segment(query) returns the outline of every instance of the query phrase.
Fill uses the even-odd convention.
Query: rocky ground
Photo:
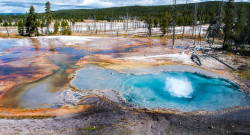
[[[62,117],[43,119],[3,119],[0,120],[0,134],[102,134],[106,135],[121,134],[130,134],[135,135],[144,134],[151,135],[155,134],[159,135],[172,134],[186,135],[209,134],[217,135],[226,134],[248,134],[250,131],[250,117],[249,108],[231,111],[227,111],[215,112],[211,114],[195,114],[189,113],[185,114],[165,113],[149,112],[142,110],[136,110],[124,109],[116,105],[101,98],[95,97],[88,97],[78,104],[89,105],[93,105],[94,107],[86,111],[75,114]]]

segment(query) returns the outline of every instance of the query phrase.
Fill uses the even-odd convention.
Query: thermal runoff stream
[[[94,69],[87,68],[79,71],[76,77],[73,81],[72,84],[78,88],[84,90],[99,90],[112,89],[117,90],[121,92],[123,97],[129,102],[139,107],[156,108],[165,108],[180,109],[185,111],[204,110],[210,110],[208,111],[218,110],[230,107],[239,106],[246,106],[250,104],[250,100],[249,95],[241,91],[238,86],[228,81],[221,79],[208,77],[200,74],[187,72],[158,72],[153,74],[133,75],[134,74],[120,73],[114,70],[98,68]]]

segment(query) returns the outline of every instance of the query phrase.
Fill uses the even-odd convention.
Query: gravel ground
[[[210,114],[194,114],[154,113],[128,109],[123,109],[98,97],[88,97],[79,104],[83,104],[94,105],[95,107],[87,111],[72,115],[62,117],[45,119],[24,119],[20,120],[14,119],[0,119],[0,134],[69,134],[73,135],[82,134],[98,134],[111,135],[128,134],[137,135],[142,134],[153,135],[177,134],[183,135],[186,134],[190,135],[205,134],[246,134],[250,133],[250,109],[242,109],[233,111],[217,112]]]

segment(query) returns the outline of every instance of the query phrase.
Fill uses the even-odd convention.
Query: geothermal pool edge
[[[71,90],[81,92],[87,92],[85,93],[94,92],[98,92],[109,91],[113,91],[117,94],[116,95],[120,101],[120,103],[113,100],[112,96],[103,94],[96,94],[85,96],[83,96],[83,99],[88,97],[95,96],[96,96],[115,104],[116,106],[121,107],[124,109],[130,109],[147,112],[152,112],[167,113],[184,114],[182,115],[189,114],[216,114],[230,112],[238,110],[249,109],[250,109],[250,106],[237,106],[229,107],[217,110],[203,110],[199,109],[197,110],[185,111],[181,109],[171,108],[158,107],[154,108],[139,107],[136,105],[128,101],[122,96],[122,92],[114,89],[98,90],[100,89],[90,90],[82,90],[73,85],[72,83],[76,77],[79,70],[92,67],[99,69],[109,69],[104,67],[97,64],[87,64],[73,73],[74,74],[69,84]],[[140,72],[136,71],[139,69],[128,69],[122,70],[110,69],[120,73],[125,73],[137,75],[148,74],[158,72],[186,72],[195,73],[214,78],[224,79],[225,80],[240,87],[240,90],[244,92],[249,93],[248,89],[242,89],[241,86],[238,81],[229,75],[230,76],[225,76],[224,74],[220,74],[216,72],[210,71],[200,68],[191,66],[181,65],[164,65],[162,66],[152,67],[153,71],[146,71]]]

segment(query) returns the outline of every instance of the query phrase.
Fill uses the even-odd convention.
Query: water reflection
[[[54,45],[55,41],[56,40],[50,39],[49,40],[49,51],[51,52],[55,52],[55,43]]]
[[[35,50],[38,51],[40,47],[41,44],[40,43],[37,38],[30,38],[32,44]]]

